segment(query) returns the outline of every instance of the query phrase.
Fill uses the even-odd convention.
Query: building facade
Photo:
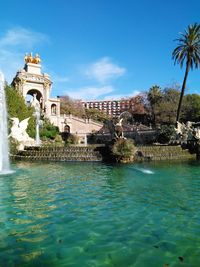
[[[132,110],[132,101],[131,103],[130,99],[122,99],[120,100],[105,100],[99,101],[101,100],[87,101],[82,101],[82,104],[84,108],[89,109],[97,109],[102,112],[103,112],[109,116],[112,117],[119,117],[119,116],[122,112]]]

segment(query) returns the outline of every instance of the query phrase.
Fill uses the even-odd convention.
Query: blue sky
[[[52,96],[63,95],[69,95],[74,98],[91,99],[111,99],[134,95],[140,92],[145,91],[155,84],[166,87],[176,83],[181,84],[185,72],[177,64],[175,67],[170,55],[176,44],[174,40],[187,26],[200,20],[200,0],[194,0],[150,0],[62,0],[6,1],[2,0],[1,5],[0,28],[0,69],[4,72],[6,79],[10,82],[18,69],[24,66],[23,57],[26,52],[39,53],[42,59],[43,72],[50,74],[53,81]],[[187,93],[200,93],[200,70],[195,70],[188,75]]]

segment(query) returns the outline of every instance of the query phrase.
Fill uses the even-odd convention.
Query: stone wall
[[[182,147],[180,146],[171,146],[159,145],[156,145],[152,146],[138,146],[137,149],[138,149],[137,156],[137,160],[151,160],[155,161],[166,160],[177,160],[192,159],[196,159],[196,154],[192,154],[186,149],[182,149]]]

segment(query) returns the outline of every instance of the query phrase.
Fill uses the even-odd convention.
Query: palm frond
[[[174,40],[179,43],[177,47],[176,47],[172,53],[172,59],[174,60],[174,64],[178,63],[182,69],[185,62],[190,64],[188,65],[191,69],[200,67],[200,25],[196,23],[188,26],[187,30],[184,31],[184,33],[180,33],[180,37]]]

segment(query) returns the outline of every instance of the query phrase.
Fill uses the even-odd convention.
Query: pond
[[[123,165],[108,165],[100,163],[16,163],[11,166],[17,171],[11,175],[0,176],[0,267],[23,267],[27,266],[64,267],[98,267],[146,267],[181,266],[196,267],[200,266],[200,165],[196,162],[165,163],[147,163]]]

